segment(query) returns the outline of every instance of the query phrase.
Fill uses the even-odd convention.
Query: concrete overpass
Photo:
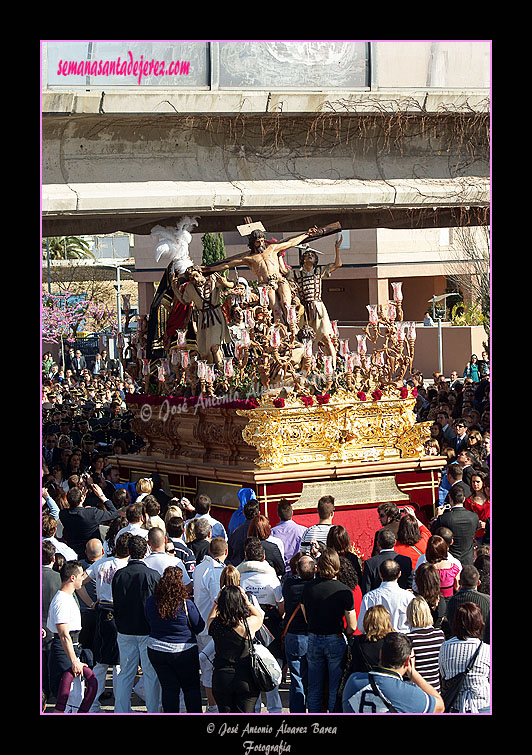
[[[155,224],[171,224],[183,213],[201,217],[196,232],[233,231],[246,214],[263,221],[270,232],[299,232],[310,225],[340,220],[343,228],[427,228],[486,224],[489,220],[489,87],[486,83],[486,43],[458,43],[436,54],[431,46],[411,48],[415,43],[368,43],[371,72],[364,88],[315,87],[222,89],[210,71],[209,88],[165,87],[70,86],[44,83],[42,97],[42,231],[44,236],[109,233],[121,230],[146,236]],[[462,70],[466,48],[472,59],[469,84],[457,86],[457,70]],[[409,80],[400,71],[415,65],[428,71]],[[409,48],[417,53],[415,59],[406,60]]]

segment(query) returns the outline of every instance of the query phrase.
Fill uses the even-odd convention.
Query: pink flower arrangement
[[[285,402],[284,398],[277,398],[273,400],[273,405],[278,408],[281,408],[285,406]]]
[[[316,401],[317,399],[318,404],[323,405],[328,403],[330,399],[330,394],[326,393],[325,394],[316,396]]]
[[[382,393],[379,389],[373,390],[372,397],[375,402],[381,399],[383,394]]]
[[[313,400],[312,396],[302,396],[301,399],[302,403],[307,407],[309,407],[313,405]]]
[[[400,392],[400,396],[403,400],[404,399],[408,397],[408,388],[405,386],[401,388]]]
[[[357,398],[361,401],[366,401],[366,397],[367,398],[365,393],[361,391],[360,390],[357,394]]]
[[[412,390],[412,394],[410,394],[414,397],[417,397],[418,393],[417,387],[414,387]]]

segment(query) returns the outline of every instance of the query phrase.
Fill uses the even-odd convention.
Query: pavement
[[[111,693],[111,697],[101,700],[102,714],[114,713],[114,698],[112,695],[112,679],[110,670],[107,672],[105,692]],[[289,713],[288,703],[290,679],[289,678],[289,673],[288,671],[286,680],[282,682],[279,689],[283,707],[282,713]],[[144,701],[140,695],[133,691],[131,707],[133,713],[148,713]],[[55,700],[51,699],[47,703],[44,713],[54,713],[54,708]],[[265,693],[262,693],[262,706],[261,713],[267,714],[266,701]],[[206,706],[206,700],[202,686],[203,704],[203,712],[205,712]],[[135,681],[135,686],[141,677],[138,674]],[[180,712],[186,713],[186,709]]]

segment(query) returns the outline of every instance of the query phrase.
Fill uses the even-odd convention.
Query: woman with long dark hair
[[[163,712],[168,713],[179,713],[179,698],[182,690],[187,713],[202,713],[199,655],[196,635],[203,631],[205,624],[194,602],[188,598],[188,591],[182,582],[182,570],[178,567],[169,566],[165,570],[152,595],[146,601],[145,614],[150,627],[150,634],[148,642],[148,656],[156,672],[161,685]]]
[[[260,692],[253,679],[251,672],[248,632],[252,639],[263,624],[263,612],[248,601],[246,594],[240,586],[227,584],[220,592],[207,619],[207,629],[214,641],[215,655],[213,664],[212,689],[219,713],[253,713]]]
[[[247,534],[248,538],[252,537],[260,540],[265,552],[265,559],[273,568],[280,579],[285,574],[284,548],[280,540],[271,535],[271,527],[268,518],[262,514],[258,514],[250,521]]]
[[[460,566],[456,562],[452,562],[448,557],[448,546],[446,541],[439,535],[434,535],[428,540],[426,551],[426,561],[434,565],[438,571],[440,576],[440,588],[442,596],[447,599],[450,598],[459,587]],[[417,571],[416,573],[416,584],[417,582]]]
[[[65,471],[65,477],[69,477],[73,475],[79,475],[85,471],[85,467],[82,462],[82,452],[80,448],[76,447],[72,449],[72,453],[67,461],[67,465]]]
[[[340,558],[345,557],[352,565],[357,575],[358,582],[360,582],[362,574],[362,570],[360,560],[354,551],[350,536],[346,528],[341,525],[332,525],[329,530],[326,542],[327,547],[333,548],[338,554]]]
[[[477,514],[479,518],[479,527],[475,536],[477,540],[481,540],[485,532],[486,522],[490,516],[490,502],[488,493],[485,491],[489,490],[489,476],[483,472],[475,470],[470,478],[471,495],[464,501],[464,508]]]
[[[432,564],[425,562],[419,565],[415,573],[416,586],[413,592],[425,599],[430,609],[433,621],[434,628],[442,628],[442,622],[446,613],[446,602],[441,593],[441,585],[440,574],[437,568]]]

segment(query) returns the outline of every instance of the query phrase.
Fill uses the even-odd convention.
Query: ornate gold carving
[[[423,446],[424,442],[430,439],[430,428],[433,422],[424,422],[422,423],[417,423],[409,430],[404,433],[397,441],[396,446],[400,451],[402,458],[409,458],[423,455]]]
[[[416,423],[414,411],[415,397],[400,398],[392,388],[377,399],[360,400],[356,394],[344,390],[336,392],[326,403],[307,406],[297,397],[286,397],[283,406],[276,406],[273,398],[265,397],[256,409],[237,410],[237,414],[250,419],[242,433],[243,440],[257,449],[258,457],[255,463],[261,468],[279,468],[286,465],[308,462],[345,463],[422,455],[423,440],[430,436],[429,427],[431,423]]]

